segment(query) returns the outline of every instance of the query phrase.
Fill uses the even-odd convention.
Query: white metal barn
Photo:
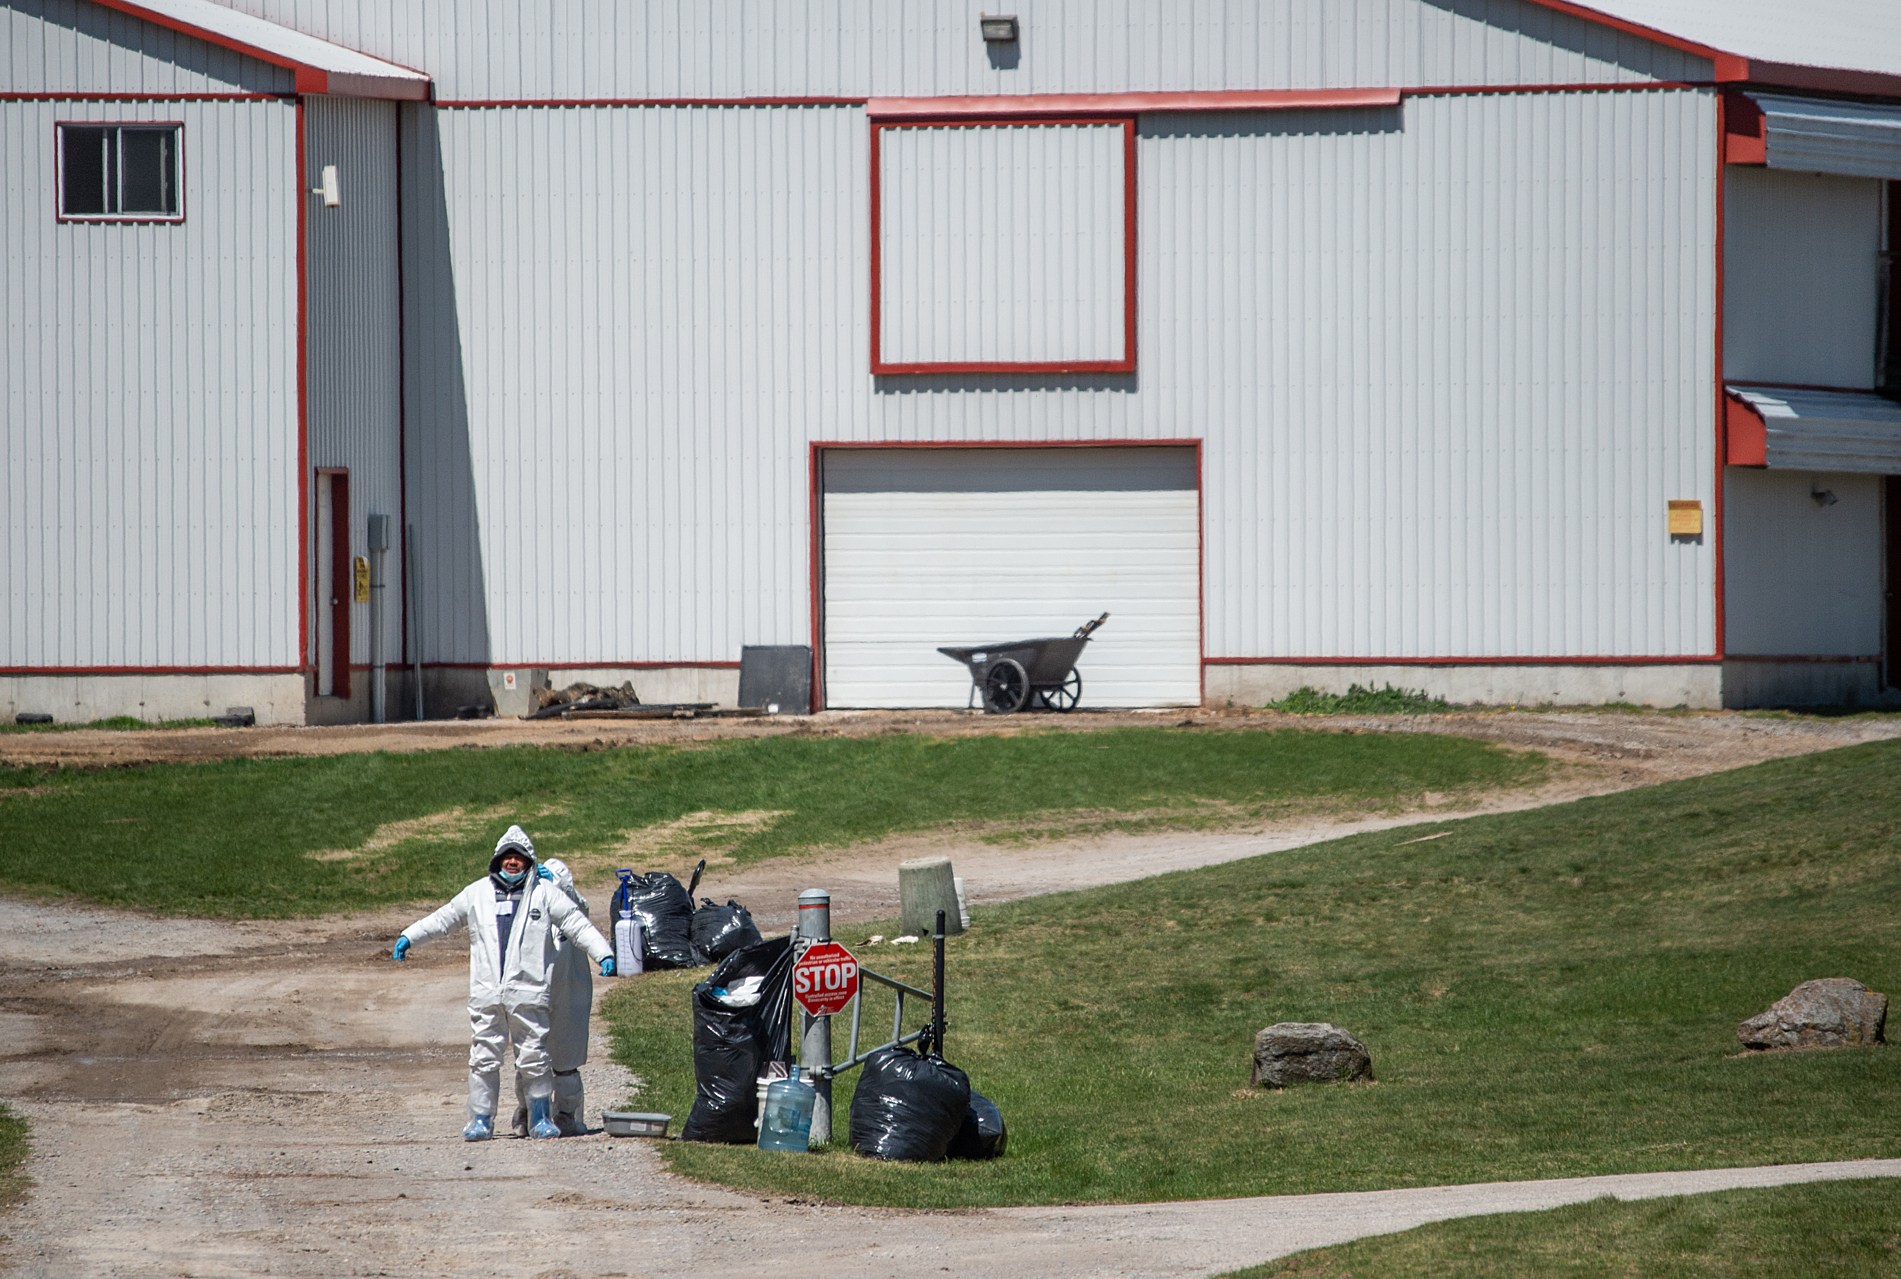
[[[1462,700],[1726,705],[1884,700],[1901,680],[1901,624],[1886,583],[1901,567],[1901,428],[1888,252],[1901,216],[1901,10],[1885,0],[984,0],[559,0],[0,0],[0,414],[0,712],[180,717],[251,705],[265,722],[317,722],[412,714],[417,675],[431,715],[483,698],[506,677],[633,681],[645,699],[733,701],[743,644],[811,645],[822,706],[964,705],[968,679],[935,646],[1056,633],[1111,611],[1083,663],[1085,706],[1261,701],[1303,684],[1402,683]]]

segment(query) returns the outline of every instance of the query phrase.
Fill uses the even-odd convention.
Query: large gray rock
[[[1255,1036],[1250,1086],[1282,1088],[1292,1084],[1348,1081],[1372,1078],[1370,1057],[1363,1043],[1340,1027],[1324,1023],[1278,1023],[1262,1030]]]
[[[1875,1045],[1883,1042],[1888,998],[1849,978],[1830,978],[1804,982],[1766,1011],[1739,1024],[1737,1036],[1748,1049],[1764,1050]]]

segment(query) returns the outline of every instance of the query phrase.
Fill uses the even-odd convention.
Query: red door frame
[[[332,695],[347,699],[351,693],[351,654],[350,615],[353,597],[353,585],[349,509],[349,474],[347,469],[322,469],[317,472],[317,482],[328,486],[330,500],[329,589],[332,641]]]

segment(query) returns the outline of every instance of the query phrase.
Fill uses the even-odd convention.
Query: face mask
[[[526,870],[511,874],[505,871],[497,871],[499,877],[509,888],[519,884],[526,878]]]

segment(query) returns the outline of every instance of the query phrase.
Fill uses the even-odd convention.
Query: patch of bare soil
[[[536,1276],[748,1276],[795,1267],[847,1278],[912,1274],[1084,1276],[1199,1276],[1312,1246],[1466,1213],[1544,1207],[1612,1192],[1629,1196],[1842,1175],[1841,1166],[1564,1182],[1212,1203],[914,1213],[766,1199],[695,1185],[664,1173],[652,1143],[593,1135],[554,1142],[461,1142],[467,952],[455,942],[421,948],[401,967],[386,957],[393,934],[428,906],[297,923],[209,923],[0,898],[0,1094],[34,1124],[33,1188],[25,1205],[0,1216],[0,1268],[18,1276]],[[1546,752],[1567,765],[1540,791],[1434,798],[1412,813],[1295,820],[1209,833],[1105,834],[997,845],[970,833],[918,837],[809,858],[710,870],[705,890],[745,901],[768,930],[788,926],[802,887],[831,888],[836,932],[849,943],[859,923],[897,914],[896,862],[924,851],[947,853],[978,903],[1124,880],[1288,848],[1358,830],[1543,804],[1901,733],[1901,719],[1806,720],[1719,715],[1469,714],[1346,721],[1200,713],[1066,717],[1064,728],[1159,722],[1176,726],[1454,732]],[[441,725],[368,729],[36,734],[0,736],[0,758],[96,766],[149,760],[535,742],[688,741],[765,732],[1008,732],[1058,721],[949,716],[826,716],[817,721]],[[678,859],[772,813],[704,814],[667,831],[630,836],[630,849]],[[632,1082],[597,1040],[586,1078],[592,1111],[620,1102]],[[601,914],[610,870],[590,863],[582,880]],[[1858,1175],[1901,1175],[1901,1161],[1846,1166]]]

